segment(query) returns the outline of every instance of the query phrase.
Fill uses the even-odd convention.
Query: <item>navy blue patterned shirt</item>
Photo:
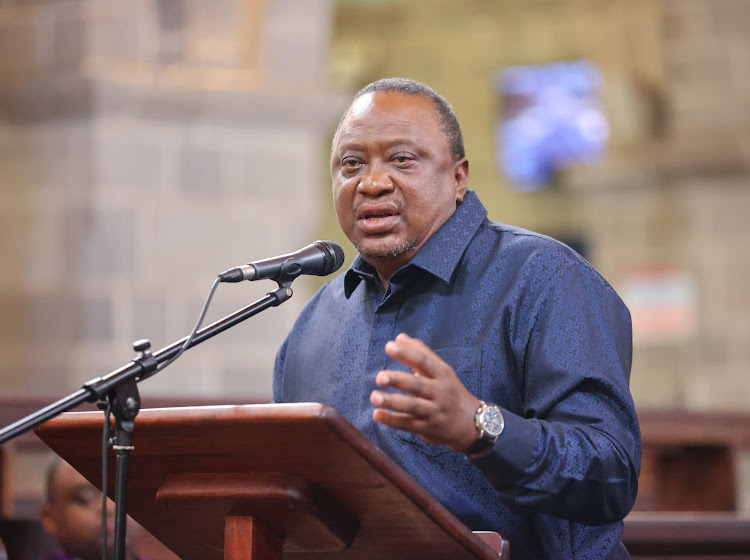
[[[577,253],[549,237],[490,221],[476,194],[470,191],[451,218],[424,244],[413,260],[392,275],[385,290],[374,269],[358,256],[350,269],[324,286],[307,305],[278,353],[274,375],[275,402],[322,402],[337,409],[472,530],[495,530],[510,540],[513,559],[579,559],[630,558],[621,541],[623,522],[635,499],[641,451],[639,426],[628,386],[632,353],[630,313],[610,285]],[[422,340],[447,362],[475,397],[501,406],[506,426],[489,454],[473,461],[447,447],[429,445],[416,435],[377,424],[372,418],[371,392],[376,389],[375,376],[381,369],[408,371],[406,366],[386,355],[383,346],[401,332]]]

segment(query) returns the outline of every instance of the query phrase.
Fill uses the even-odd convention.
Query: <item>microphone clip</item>
[[[291,286],[292,282],[302,273],[302,268],[294,259],[290,258],[282,264],[278,277],[273,279],[280,288],[268,294],[274,297],[276,301],[276,305],[280,304],[292,297],[293,293]]]
[[[302,274],[303,270],[302,265],[294,258],[289,258],[281,265],[278,276],[272,279],[278,284],[279,288],[288,288],[296,278]]]

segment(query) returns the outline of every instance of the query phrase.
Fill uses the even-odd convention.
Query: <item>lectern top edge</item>
[[[141,410],[135,422],[133,467],[140,475],[131,478],[132,516],[186,560],[192,560],[191,551],[204,551],[203,559],[216,560],[201,543],[210,543],[219,551],[223,529],[212,525],[211,520],[225,514],[223,497],[205,495],[201,506],[181,508],[167,515],[165,504],[153,502],[162,485],[182,473],[267,473],[271,464],[275,472],[301,477],[339,501],[368,528],[349,550],[338,553],[340,560],[390,557],[396,560],[413,558],[416,550],[428,549],[435,558],[489,559],[498,557],[489,545],[481,541],[400,467],[335,409],[321,403],[290,403],[183,407]],[[102,412],[67,412],[36,428],[38,436],[96,485],[98,481]],[[389,505],[394,503],[401,508],[396,516]],[[289,445],[292,438],[300,441],[299,449]],[[398,521],[400,515],[409,520],[408,525]],[[299,556],[305,559],[316,557],[313,553]],[[180,516],[179,523],[170,520],[176,515]],[[344,479],[349,489],[341,490]]]

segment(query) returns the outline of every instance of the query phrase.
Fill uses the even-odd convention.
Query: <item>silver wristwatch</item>
[[[502,432],[504,427],[504,419],[501,410],[498,406],[480,401],[480,405],[474,417],[475,425],[479,433],[478,439],[467,449],[465,453],[470,456],[479,454],[491,447]]]

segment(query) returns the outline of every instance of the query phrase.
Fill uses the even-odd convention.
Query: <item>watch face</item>
[[[482,413],[481,422],[485,432],[492,437],[498,437],[504,428],[504,420],[500,411],[497,407],[491,406]]]

